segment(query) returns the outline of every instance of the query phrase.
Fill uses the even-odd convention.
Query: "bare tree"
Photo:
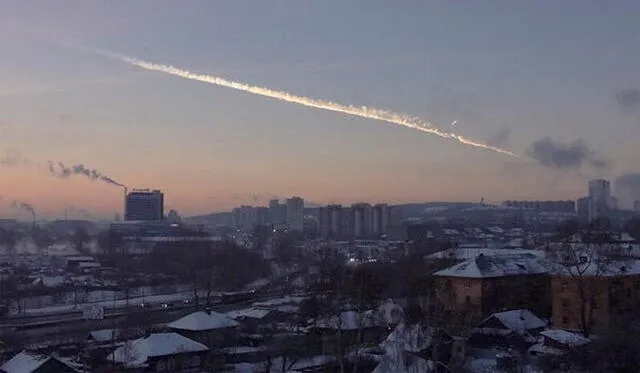
[[[577,315],[571,315],[584,336],[587,337],[592,333],[595,322],[595,313],[598,307],[598,302],[609,292],[609,277],[624,253],[621,251],[615,236],[610,230],[607,224],[602,222],[595,222],[585,226],[581,226],[574,221],[569,221],[559,229],[557,242],[546,245],[547,256],[552,262],[554,278],[562,280],[560,291],[567,292],[568,297],[563,299],[563,307],[577,309]],[[577,302],[576,306],[571,305],[573,301]]]

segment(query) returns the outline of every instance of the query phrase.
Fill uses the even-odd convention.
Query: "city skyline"
[[[499,1],[462,5],[444,1],[398,5],[375,1],[347,3],[332,1],[313,4],[276,1],[265,4],[244,1],[224,3],[194,1],[185,7],[166,2],[137,2],[133,4],[105,4],[74,1],[56,4],[40,1],[8,1],[0,4],[0,47],[8,53],[0,66],[0,147],[3,165],[0,169],[0,216],[23,216],[11,203],[14,199],[34,206],[45,217],[61,216],[70,205],[104,218],[122,211],[122,188],[85,177],[55,177],[47,169],[47,161],[86,166],[130,187],[151,187],[166,191],[167,206],[186,216],[228,210],[241,204],[266,203],[274,196],[300,196],[317,204],[369,202],[403,203],[407,202],[548,199],[576,199],[584,195],[586,180],[602,177],[614,182],[618,176],[636,175],[640,154],[635,150],[640,112],[640,82],[634,79],[640,56],[640,27],[634,19],[640,5],[626,0],[614,9],[594,0],[558,7],[549,0],[526,5]],[[72,43],[115,51],[147,60],[320,99],[385,109],[422,117],[443,129],[516,152],[520,160],[468,147],[415,130],[284,103],[140,69],[74,48]],[[626,177],[628,190],[635,190],[638,178]]]

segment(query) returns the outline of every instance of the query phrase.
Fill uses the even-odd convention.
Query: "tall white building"
[[[289,230],[294,231],[301,232],[303,231],[304,211],[304,199],[295,196],[286,200],[286,224]]]

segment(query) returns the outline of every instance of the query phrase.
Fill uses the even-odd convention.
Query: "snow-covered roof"
[[[97,342],[109,342],[113,340],[113,339],[117,339],[119,335],[120,334],[118,329],[101,329],[103,330],[99,330],[91,331],[89,334],[89,338],[90,338]]]
[[[481,254],[485,256],[497,256],[512,255],[531,254],[537,257],[543,258],[545,256],[545,252],[541,250],[513,249],[506,248],[484,247],[479,247],[465,247],[451,248],[436,252],[427,256],[428,259],[461,259],[463,260],[476,258],[477,256]]]
[[[484,324],[491,319],[497,319],[506,329],[520,333],[523,333],[527,331],[546,327],[546,322],[542,320],[530,311],[526,309],[522,309],[518,310],[512,310],[493,314],[480,323],[479,327],[482,328]]]
[[[481,254],[474,258],[465,261],[443,270],[433,273],[437,276],[472,278],[485,278],[500,277],[533,274],[543,274],[548,272],[548,267],[544,260],[537,256],[530,253],[524,253],[522,254],[498,255],[493,256]]]
[[[240,325],[235,321],[223,314],[212,311],[206,312],[202,311],[198,311],[183,317],[167,325],[169,328],[178,330],[201,331],[235,327]]]
[[[261,319],[267,316],[271,311],[264,309],[248,308],[244,309],[227,312],[226,315],[230,318],[235,320],[240,318],[244,318]]]
[[[7,373],[28,373],[33,372],[52,358],[51,356],[41,354],[31,351],[25,350],[16,355],[8,361],[3,364],[0,368],[1,371]]]
[[[66,365],[71,370],[76,370],[64,361],[55,357],[48,355],[38,353],[34,351],[24,350],[0,366],[0,371],[6,373],[30,373],[35,371],[48,362],[54,360],[60,365]]]
[[[529,354],[536,355],[554,355],[558,356],[563,354],[564,352],[561,350],[554,347],[548,346],[541,343],[538,343],[533,345],[528,349]]]
[[[65,284],[66,278],[63,276],[42,276],[40,277],[35,279],[33,283],[35,285],[41,284],[46,287],[57,287]]]
[[[145,366],[149,358],[174,355],[184,353],[202,352],[209,350],[207,346],[175,333],[171,332],[169,333],[154,333],[145,338],[140,338],[132,341],[128,341],[122,346],[117,349],[109,356],[109,360],[123,364],[129,367],[138,367]]]
[[[551,329],[540,332],[540,334],[547,338],[552,340],[558,343],[572,347],[584,345],[590,342],[590,339],[584,337],[578,334],[563,330],[559,329]]]

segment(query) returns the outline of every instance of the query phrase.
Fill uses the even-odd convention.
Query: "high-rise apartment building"
[[[304,216],[304,200],[299,197],[293,197],[286,200],[286,224],[289,230],[298,232],[302,232],[303,228]]]
[[[164,196],[162,192],[158,190],[138,189],[127,194],[125,204],[125,220],[130,221],[150,221],[163,220],[164,216]]]
[[[269,201],[268,213],[269,217],[269,223],[270,223],[276,226],[280,226],[286,224],[286,205],[280,204],[279,199],[273,199]]]
[[[610,213],[610,211],[614,209],[614,200],[611,195],[611,186],[609,181],[600,179],[589,181],[588,188],[590,204],[589,211],[589,220],[591,221],[599,218],[608,217]]]
[[[318,220],[319,232],[320,236],[338,239],[345,239],[378,238],[388,233],[393,224],[399,224],[396,218],[393,214],[393,209],[389,206],[385,204],[378,204],[373,206],[368,203],[356,203],[349,207],[345,207],[336,204],[324,206],[319,208]]]
[[[257,210],[252,206],[242,205],[244,206],[237,207],[232,210],[232,214],[233,224],[234,227],[246,231],[251,231],[258,222]]]
[[[357,238],[367,238],[371,236],[373,232],[373,209],[371,205],[367,203],[358,203],[351,206],[353,218],[353,236]]]
[[[342,233],[343,209],[342,205],[332,204],[333,205],[328,205],[319,209],[319,232],[321,236],[325,237],[329,237],[336,238],[341,237]]]
[[[589,197],[582,197],[577,200],[576,207],[576,211],[577,219],[581,222],[586,223],[590,221],[590,209],[591,201]]]
[[[375,236],[379,236],[387,234],[389,228],[391,217],[391,210],[387,204],[377,204],[373,207],[372,228],[372,232]]]

